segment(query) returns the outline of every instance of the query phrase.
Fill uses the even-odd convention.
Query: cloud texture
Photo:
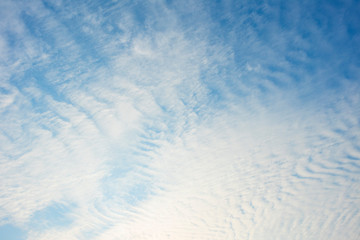
[[[55,1],[5,1],[0,4],[0,236],[9,239],[100,239],[104,240],[127,239],[137,240],[188,239],[356,239],[360,237],[360,56],[360,4],[356,1],[218,1]]]

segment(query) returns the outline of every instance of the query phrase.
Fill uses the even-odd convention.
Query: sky
[[[90,1],[50,0],[0,0],[0,240],[187,240],[231,240],[294,239],[321,240],[360,239],[360,2],[356,0],[295,0],[291,1],[229,0],[94,0]]]

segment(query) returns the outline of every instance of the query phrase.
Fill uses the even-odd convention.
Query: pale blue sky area
[[[25,234],[21,229],[9,224],[5,224],[0,227],[0,234],[3,239],[12,240],[25,239]]]

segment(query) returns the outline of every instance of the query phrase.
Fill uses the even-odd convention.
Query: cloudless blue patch
[[[103,195],[108,199],[114,199],[125,202],[130,205],[134,205],[141,201],[145,200],[151,193],[151,183],[144,181],[131,186],[125,193],[123,189],[119,189],[119,187],[116,183],[114,186],[114,182],[117,182],[122,179],[126,178],[126,174],[130,172],[138,171],[140,170],[133,165],[129,166],[119,167],[112,169],[111,173],[112,174],[102,179],[102,186]],[[144,173],[140,173],[143,176],[151,177]],[[139,164],[137,165],[147,169],[147,166],[142,166]],[[119,199],[119,194],[123,196]]]
[[[26,238],[26,232],[21,229],[15,226],[10,224],[5,224],[7,225],[0,226],[0,239],[3,240],[25,240]]]
[[[11,93],[9,90],[3,87],[0,87],[0,94],[3,95],[7,95]]]
[[[9,48],[14,49],[19,45],[21,41],[18,40],[20,40],[16,34],[14,32],[10,31],[4,31],[4,38],[7,40],[6,43],[7,44]]]
[[[139,183],[141,184],[137,184],[131,188],[128,194],[125,198],[126,202],[129,204],[133,205],[139,202],[144,200],[148,197],[150,193],[150,188],[149,190],[150,184],[148,183]]]
[[[30,227],[33,229],[44,229],[51,228],[66,227],[70,225],[73,221],[70,216],[67,215],[75,208],[75,205],[66,205],[59,203],[55,203],[43,209],[36,212],[35,212],[30,221]]]
[[[30,33],[31,34],[40,41],[42,40],[44,41],[52,47],[55,47],[55,40],[53,36],[52,32],[46,31],[46,27],[44,26],[45,22],[42,20],[30,15],[25,12],[23,12],[21,16],[24,23]],[[43,44],[44,48],[45,47],[47,45]]]
[[[55,6],[50,2],[52,1],[43,0],[42,2],[43,4],[46,8],[54,13],[59,13],[60,11],[60,9]]]
[[[208,87],[208,97],[210,98],[210,102],[218,102],[220,101],[222,97],[221,95],[222,95],[219,90],[219,89],[212,87]]]
[[[356,161],[360,161],[360,158],[356,157],[352,155],[347,155],[346,157],[347,159]]]
[[[56,85],[44,76],[45,74],[44,72],[39,69],[35,68],[32,68],[25,72],[21,79],[17,79],[12,83],[16,86],[21,90],[27,87],[29,87],[29,84],[33,83],[34,85],[35,86],[39,88],[43,94],[44,95],[50,95],[54,100],[59,101],[66,102],[64,98],[61,93],[57,90]],[[34,102],[37,100],[33,99],[32,98],[34,104],[38,106],[40,106],[44,104],[40,102]],[[27,82],[23,82],[23,77],[28,80]]]
[[[146,5],[146,1],[141,1],[137,3],[136,4],[133,9],[134,19],[136,22],[136,27],[140,28],[136,30],[142,30],[142,31],[146,30],[147,9],[145,5]]]

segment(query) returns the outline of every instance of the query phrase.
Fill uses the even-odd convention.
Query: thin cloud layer
[[[359,6],[356,1],[334,2],[254,2],[156,1],[138,2],[126,1],[98,2],[44,1],[21,2],[3,1],[0,7],[0,166],[0,237],[10,239],[298,239],[355,239],[359,237],[360,142],[359,47]]]

